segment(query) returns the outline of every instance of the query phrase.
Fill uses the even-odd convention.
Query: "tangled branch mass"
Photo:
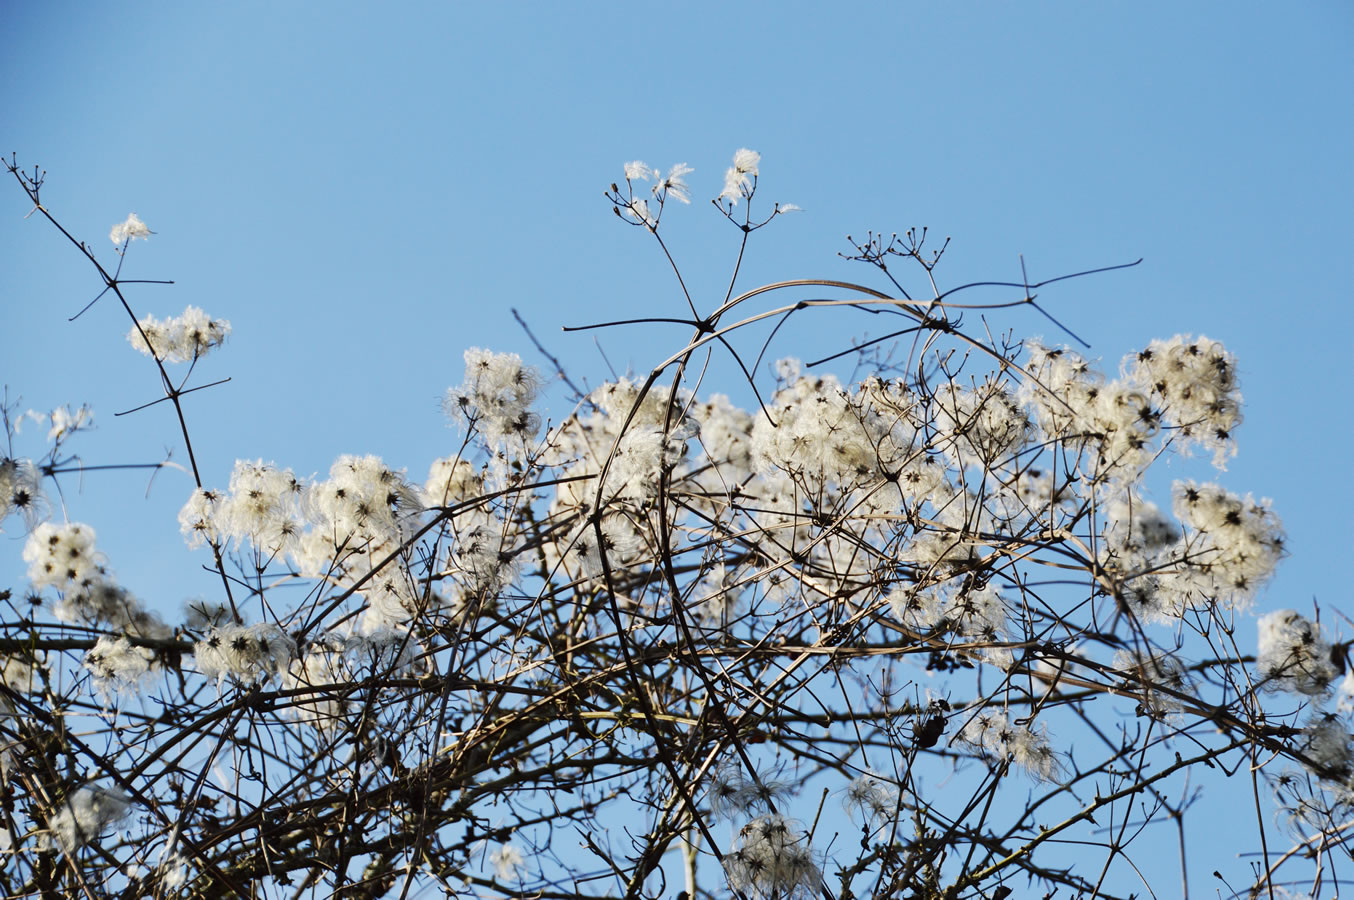
[[[893,277],[900,263],[921,268],[931,284],[942,255],[915,233],[852,245],[876,286],[798,279],[725,296],[707,312],[689,295],[691,340],[642,378],[618,378],[575,396],[573,412],[547,427],[541,393],[570,379],[506,353],[466,350],[464,380],[444,397],[459,442],[414,475],[373,456],[339,456],[324,478],[258,459],[199,474],[178,518],[191,555],[171,564],[213,569],[218,593],[189,603],[177,619],[144,604],[100,551],[96,528],[53,499],[73,442],[87,440],[88,409],[50,413],[46,455],[17,455],[18,408],[4,409],[9,452],[0,462],[3,526],[22,533],[28,583],[7,586],[0,624],[0,888],[6,896],[413,896],[854,898],[1123,897],[1146,890],[1112,864],[1149,867],[1158,897],[1178,889],[1188,836],[1222,809],[1247,822],[1254,883],[1226,886],[1230,896],[1288,896],[1338,885],[1347,852],[1354,772],[1345,708],[1347,648],[1311,616],[1252,608],[1285,552],[1283,525],[1268,503],[1214,481],[1176,480],[1160,507],[1149,492],[1164,459],[1201,450],[1219,470],[1235,452],[1242,406],[1233,354],[1203,335],[1151,340],[1112,373],[1072,349],[969,332],[962,289],[912,298]],[[149,228],[134,215],[111,229],[117,266],[72,240],[129,316],[129,343],[150,358],[191,458],[192,370],[227,341],[231,324],[193,307],[168,320],[138,313],[118,272]],[[788,358],[765,370],[735,348],[753,324],[867,308],[896,323],[890,352],[860,352],[852,382]],[[687,165],[663,171],[632,161],[606,193],[616,215],[668,251],[661,219],[672,201],[690,202]],[[741,244],[794,206],[759,204],[760,155],[740,149],[713,204]],[[693,391],[693,370],[707,352],[732,355],[749,379],[716,394]],[[1176,860],[1139,860],[1134,838],[1163,831]],[[42,216],[41,175],[8,167]],[[1014,285],[1016,303],[1035,308],[1030,286]]]

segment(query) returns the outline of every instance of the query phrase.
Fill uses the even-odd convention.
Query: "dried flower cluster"
[[[182,315],[161,320],[149,315],[141,318],[127,334],[127,338],[134,349],[157,360],[173,362],[193,362],[224,343],[231,331],[230,322],[220,319],[211,319],[200,307],[188,306]]]

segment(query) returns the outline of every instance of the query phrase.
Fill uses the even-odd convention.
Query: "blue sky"
[[[53,4],[11,4],[0,48],[0,148],[48,171],[45,205],[109,261],[108,228],[134,210],[158,233],[129,254],[126,275],[178,282],[130,291],[139,312],[170,316],[191,302],[234,323],[231,344],[199,368],[203,381],[230,375],[231,384],[192,397],[187,410],[205,481],[223,486],[235,458],[261,458],[320,474],[339,453],[378,453],[416,478],[456,440],[437,410],[442,391],[462,378],[462,349],[478,344],[540,361],[509,313],[515,307],[578,381],[604,381],[610,364],[643,372],[687,338],[681,327],[561,335],[558,326],[639,315],[681,315],[685,305],[652,240],[617,222],[601,194],[629,159],[692,165],[695,202],[664,217],[666,239],[705,310],[721,300],[738,236],[708,205],[736,147],[763,153],[760,195],[805,208],[755,236],[741,285],[805,275],[873,281],[869,271],[838,259],[846,235],[923,226],[954,239],[937,276],[943,284],[1018,278],[1021,253],[1033,279],[1142,258],[1139,268],[1061,284],[1040,297],[1114,369],[1124,352],[1179,332],[1206,333],[1239,354],[1248,416],[1225,484],[1271,498],[1287,524],[1292,552],[1265,605],[1350,610],[1345,572],[1354,494],[1350,479],[1351,202],[1354,198],[1354,7],[1346,3],[920,4],[685,4]],[[153,461],[180,442],[167,408],[113,417],[156,396],[155,371],[126,345],[124,313],[106,300],[73,324],[65,321],[97,293],[98,279],[11,186],[0,191],[2,381],[31,408],[90,402],[101,427],[75,447],[88,463]],[[165,610],[212,585],[182,548],[174,517],[192,485],[181,473],[163,472],[148,493],[141,477],[91,475],[65,485],[71,516],[93,524],[123,583]],[[771,354],[814,358],[872,327],[864,318],[822,316],[780,336]],[[992,317],[993,327],[1056,338],[1053,327],[1024,313]],[[21,538],[0,536],[0,578],[19,579]],[[38,456],[40,436],[26,431],[15,451]],[[735,390],[727,368],[716,368],[713,389]]]

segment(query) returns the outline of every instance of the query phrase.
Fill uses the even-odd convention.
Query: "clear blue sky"
[[[224,486],[234,459],[263,457],[306,474],[325,471],[338,453],[378,453],[419,480],[454,439],[437,410],[441,391],[462,378],[462,349],[479,344],[537,359],[509,313],[515,306],[579,381],[608,377],[592,335],[561,335],[558,326],[636,315],[682,315],[684,304],[651,239],[617,223],[601,193],[627,159],[694,165],[692,207],[669,209],[665,235],[705,310],[721,299],[737,235],[707,206],[736,147],[762,151],[762,195],[805,208],[756,236],[743,283],[807,276],[871,279],[836,256],[846,235],[923,226],[954,238],[941,282],[1018,278],[1021,253],[1034,279],[1144,257],[1137,269],[1064,284],[1040,297],[1108,363],[1155,337],[1203,331],[1240,355],[1247,419],[1226,485],[1272,498],[1288,527],[1292,551],[1264,604],[1351,610],[1346,572],[1354,495],[1349,476],[1354,186],[1354,6],[1344,2],[1265,3],[819,4],[103,4],[9,3],[0,48],[0,149],[49,171],[45,205],[110,261],[109,227],[135,210],[158,234],[131,249],[126,275],[178,282],[130,291],[139,312],[169,316],[191,302],[234,323],[231,344],[199,367],[202,380],[231,375],[231,384],[193,397],[187,408],[206,482]],[[180,440],[166,407],[115,419],[113,414],[156,397],[154,370],[124,343],[125,315],[106,299],[74,324],[65,321],[98,292],[98,279],[10,185],[0,189],[0,378],[31,407],[90,402],[101,429],[75,446],[89,463],[154,461]],[[123,583],[162,609],[211,586],[182,547],[174,517],[192,485],[181,473],[164,472],[147,497],[139,477],[93,475],[66,484],[71,517],[92,524]],[[598,336],[613,365],[643,371],[677,347],[687,330],[653,327]],[[872,324],[843,316],[787,333],[772,353],[812,358]],[[2,583],[19,579],[21,537],[0,536]],[[993,322],[1054,338],[1053,328],[1024,314]],[[37,456],[39,436],[26,432],[16,451]]]

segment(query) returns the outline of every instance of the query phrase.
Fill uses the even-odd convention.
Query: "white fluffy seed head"
[[[152,316],[145,316],[127,333],[127,339],[134,349],[158,360],[170,362],[189,362],[197,360],[224,343],[231,332],[231,324],[228,320],[211,318],[200,308],[189,305],[180,316],[159,320]]]
[[[1311,696],[1325,694],[1339,673],[1332,656],[1330,643],[1324,638],[1320,625],[1305,618],[1293,609],[1273,611],[1259,619],[1257,668],[1269,690],[1288,690]]]
[[[130,804],[128,798],[119,791],[95,784],[86,784],[72,792],[49,813],[46,832],[39,837],[40,849],[61,851],[69,855],[96,838],[109,827],[119,822],[126,816]]]

